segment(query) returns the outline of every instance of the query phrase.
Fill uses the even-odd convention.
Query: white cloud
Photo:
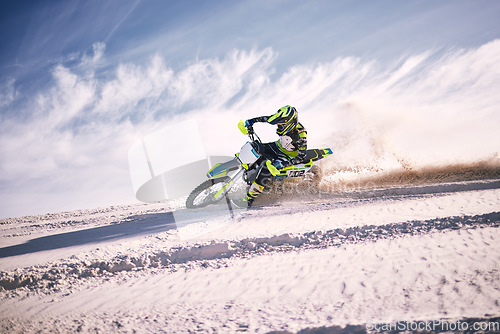
[[[8,79],[7,81],[0,86],[0,108],[10,105],[14,100],[16,97],[15,80],[13,79]]]
[[[101,114],[105,114],[109,117],[116,119],[123,115],[123,113],[129,114],[138,112],[137,107],[140,101],[153,100],[157,100],[166,90],[173,74],[172,70],[166,68],[161,58],[155,55],[147,68],[143,68],[139,66],[130,64],[119,64],[115,79],[103,84],[99,99],[95,111]]]
[[[103,42],[97,42],[92,45],[93,51],[93,55],[91,56],[85,54],[82,58],[81,61],[81,66],[84,67],[93,67],[95,66],[102,60],[106,46]]]

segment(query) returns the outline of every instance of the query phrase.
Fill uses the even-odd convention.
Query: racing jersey
[[[294,129],[289,132],[285,135],[280,137],[280,140],[277,141],[277,144],[280,150],[289,157],[288,161],[284,163],[284,167],[301,163],[303,162],[306,155],[307,145],[307,132],[304,126],[299,122]],[[270,116],[262,116],[250,119],[249,121],[254,121],[251,123],[260,122],[267,122]]]

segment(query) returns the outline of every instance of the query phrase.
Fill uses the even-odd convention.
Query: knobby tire
[[[194,202],[199,195],[204,191],[222,182],[226,182],[230,180],[230,177],[225,176],[220,178],[210,179],[202,183],[191,192],[186,201],[186,208],[191,209],[201,208],[217,202],[225,196],[222,196],[216,200],[212,197],[208,199],[205,199],[199,203],[195,204]]]

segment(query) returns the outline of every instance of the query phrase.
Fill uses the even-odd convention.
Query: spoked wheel
[[[217,202],[223,198],[223,196],[217,199],[214,198],[214,196],[231,178],[226,176],[218,178],[207,180],[194,189],[188,197],[186,201],[186,207],[189,209],[201,208],[206,206]]]

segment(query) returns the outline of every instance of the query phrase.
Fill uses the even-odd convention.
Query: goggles
[[[287,122],[285,123],[279,123],[277,124],[277,128],[279,133],[283,133],[283,134],[288,132],[292,127],[294,125],[293,122]]]

